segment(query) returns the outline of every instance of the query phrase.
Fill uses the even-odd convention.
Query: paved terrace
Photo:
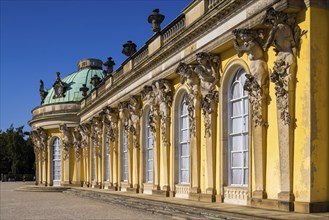
[[[1,189],[1,219],[325,219],[329,220],[329,213],[303,214],[298,213],[259,209],[251,207],[214,203],[196,202],[190,200],[152,196],[148,195],[88,188],[72,187],[62,193],[49,192],[50,187],[38,187],[21,183],[0,183]],[[15,191],[15,189],[20,189],[28,192]]]

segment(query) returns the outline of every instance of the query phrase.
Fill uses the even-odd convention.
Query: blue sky
[[[50,88],[56,79],[56,72],[59,71],[63,77],[77,70],[77,62],[84,58],[98,58],[104,61],[111,55],[116,63],[115,70],[127,57],[121,53],[122,46],[128,39],[137,44],[137,49],[141,48],[153,34],[151,26],[147,21],[147,17],[156,8],[160,8],[160,13],[167,16],[161,26],[164,27],[179,15],[182,11],[192,0],[139,0],[75,1],[54,0],[36,1],[19,1],[15,0],[7,1],[0,0],[1,4],[1,49],[0,112],[0,129],[5,130],[13,123],[15,127],[24,125],[26,130],[31,129],[26,122],[31,119],[31,110],[40,104],[39,87],[39,79],[43,80],[46,88]]]

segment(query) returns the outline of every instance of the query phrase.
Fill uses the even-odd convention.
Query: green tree
[[[4,132],[0,130],[0,173],[6,174],[10,173],[17,174],[34,174],[34,156],[33,145],[30,137],[28,137],[27,132],[24,132],[24,125],[16,128],[12,125]]]

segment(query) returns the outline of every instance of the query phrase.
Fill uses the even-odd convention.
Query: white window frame
[[[154,138],[149,124],[149,121],[150,109],[146,115],[145,131],[146,129],[145,140],[146,144],[145,149],[145,179],[146,183],[151,183],[153,182],[153,152],[154,154],[153,147],[154,147],[153,144],[154,144],[153,139]],[[152,156],[150,158],[149,156],[151,152],[152,154]],[[149,166],[149,165],[151,161],[151,166]]]
[[[53,181],[61,181],[61,143],[59,138],[57,137],[53,140],[52,145],[52,164],[53,170],[52,175]],[[59,169],[59,174],[56,174],[57,169]]]
[[[129,171],[128,166],[128,162],[129,158],[128,157],[128,147],[129,140],[128,135],[125,130],[126,129],[122,128],[122,136],[121,153],[121,178],[123,182],[128,182],[128,175]]]
[[[248,126],[249,122],[248,109],[249,105],[248,100],[248,94],[243,88],[243,81],[240,80],[244,77],[245,80],[244,74],[246,73],[244,69],[239,69],[236,73],[231,83],[228,91],[229,97],[228,103],[229,107],[228,116],[229,114],[229,134],[228,132],[229,137],[228,142],[229,154],[229,185],[234,186],[247,187],[249,181],[247,174],[245,179],[245,171],[249,172],[248,159],[249,161],[249,155],[248,136],[249,130]],[[233,119],[237,118],[241,118],[241,131],[236,133],[232,132],[233,126]],[[233,150],[232,138],[235,136],[241,136],[241,145],[240,150]],[[233,170],[241,170],[241,184],[233,183],[233,182]],[[240,162],[241,166],[237,166],[233,167],[232,163],[234,154],[238,154],[241,153],[241,160]],[[241,89],[240,94],[243,95],[237,98],[232,98],[233,94],[233,89],[236,84],[239,84]],[[240,110],[241,114],[233,116],[233,102],[237,102],[240,101]],[[245,109],[245,103],[247,103],[247,109]]]
[[[178,183],[181,184],[190,184],[190,179],[191,175],[190,170],[190,140],[189,125],[189,121],[188,116],[189,118],[186,102],[187,97],[186,93],[184,96],[183,94],[181,101],[180,100],[179,111],[179,137],[178,156]],[[188,171],[189,175],[188,176],[188,181],[182,180],[182,172],[184,171]],[[182,155],[182,146],[184,145],[187,144],[188,151],[188,155]],[[188,158],[187,163],[186,165],[187,169],[183,169],[182,166],[182,159],[184,158]],[[188,139],[186,140],[182,140],[182,137],[183,131],[188,131],[187,135]],[[187,117],[187,126],[182,128],[183,124],[183,120],[186,119]],[[186,105],[186,113],[184,114],[182,113],[183,105]]]

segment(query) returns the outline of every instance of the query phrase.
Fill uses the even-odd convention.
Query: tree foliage
[[[35,166],[34,150],[31,138],[28,136],[29,132],[24,132],[24,125],[16,128],[12,125],[4,132],[0,129],[0,173],[6,174],[10,173],[17,174],[34,174]]]

